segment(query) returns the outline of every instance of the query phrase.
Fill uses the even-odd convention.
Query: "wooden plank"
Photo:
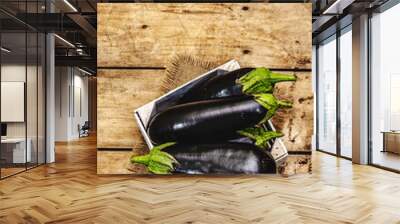
[[[164,75],[164,70],[98,70],[97,81],[97,135],[98,138],[97,143],[97,148],[145,148],[144,142],[135,121],[133,114],[134,110],[139,107],[162,95],[161,86]]]
[[[231,59],[238,59],[243,66],[264,66],[272,68],[300,68],[311,69],[311,4],[307,3],[296,4],[292,3],[267,4],[263,3],[243,4],[235,3],[185,4],[170,3],[158,4],[151,3],[125,4],[116,4],[98,3],[98,67],[165,67],[171,55],[185,53],[221,63]]]
[[[289,155],[286,159],[286,160],[278,169],[279,174],[280,174],[284,176],[292,176],[296,174],[302,174],[311,173],[312,169],[312,159],[311,155]]]
[[[97,151],[97,174],[143,174],[148,173],[145,167],[140,165],[130,164],[129,158],[135,154],[131,151],[115,151],[109,150],[111,151]]]
[[[313,100],[312,81],[312,76],[311,72],[299,72],[294,74],[298,77],[296,82],[287,82],[279,83],[275,86],[274,95],[279,99],[289,100],[294,103],[292,109],[279,110],[272,119],[272,122],[277,130],[282,132],[285,135],[281,138],[288,151],[311,151],[311,144],[312,144],[314,108]]]

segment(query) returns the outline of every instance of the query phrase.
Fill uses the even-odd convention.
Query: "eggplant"
[[[193,174],[246,174],[269,173],[276,173],[276,164],[270,153],[266,152],[251,144],[237,143],[223,143],[207,144],[191,145],[170,143],[167,143],[154,147],[148,154],[139,156],[132,156],[130,160],[133,163],[137,163],[145,165],[151,173],[158,174],[180,173]]]
[[[237,137],[237,131],[252,127],[263,123],[273,116],[277,109],[281,107],[290,107],[292,103],[278,100],[271,94],[256,94],[253,96],[248,96],[234,97],[201,101],[173,106],[153,116],[148,125],[147,132],[151,140],[155,145],[167,142],[186,142],[195,143],[214,142],[231,139]]]
[[[242,68],[211,78],[203,83],[194,86],[186,93],[182,97],[179,102],[179,104],[202,100],[219,98],[236,96],[266,93],[272,93],[275,84],[279,82],[290,81],[296,81],[296,75],[291,75],[271,72],[269,69],[261,67],[259,68]]]

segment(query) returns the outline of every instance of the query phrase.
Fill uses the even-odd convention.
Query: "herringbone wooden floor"
[[[313,158],[314,173],[310,175],[300,175],[288,178],[273,176],[195,177],[171,177],[105,176],[96,176],[96,151],[94,138],[87,138],[80,141],[57,145],[57,163],[43,166],[19,175],[0,181],[0,223],[165,223],[324,223],[400,223],[400,175],[366,166],[353,165],[348,161],[317,152]]]

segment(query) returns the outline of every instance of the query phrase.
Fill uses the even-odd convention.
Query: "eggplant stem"
[[[272,83],[275,84],[279,82],[290,81],[295,81],[297,80],[297,76],[296,75],[292,75],[280,73],[271,72],[270,78]]]
[[[174,169],[174,164],[178,164],[178,161],[171,155],[166,152],[162,151],[163,149],[173,145],[177,143],[174,142],[169,142],[153,147],[152,149],[148,154],[144,155],[136,156],[132,156],[130,159],[131,163],[138,163],[146,166],[151,173],[158,174],[170,174]]]
[[[297,77],[294,75],[290,75],[278,73],[273,73],[268,69],[263,67],[259,67],[252,70],[240,78],[236,82],[242,86],[242,92],[249,95],[253,94],[268,93],[273,92],[274,85],[279,82],[290,81],[296,81]]]
[[[274,95],[269,93],[265,93],[263,94],[254,94],[254,99],[261,105],[266,109],[268,110],[267,114],[266,115],[259,123],[260,124],[264,123],[270,119],[276,112],[279,108],[290,108],[292,105],[292,103],[288,101],[284,101],[278,100],[273,96]]]
[[[147,155],[136,156],[132,156],[130,159],[131,163],[137,163],[145,165],[148,165],[149,163],[150,154],[145,154]]]
[[[278,100],[277,101],[277,102],[280,108],[290,108],[294,105],[293,104],[292,102],[283,100],[284,101]]]
[[[274,131],[268,131],[261,127],[256,127],[254,128],[249,128],[239,131],[238,132],[238,133],[251,139],[255,141],[255,145],[259,147],[260,148],[264,149],[268,148],[268,141],[275,138],[280,137],[284,136],[283,135],[282,133]]]

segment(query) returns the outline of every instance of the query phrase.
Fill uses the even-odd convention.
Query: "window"
[[[352,38],[351,25],[341,32],[340,41],[340,104],[340,155],[345,157],[352,158]]]
[[[4,178],[37,166],[41,164],[45,163],[45,60],[46,56],[45,49],[45,34],[25,24],[11,15],[1,12],[0,16],[4,21],[0,25],[0,45],[1,49],[0,56],[0,87],[1,93],[0,102],[2,137],[0,147],[0,178]],[[21,17],[25,13],[36,13],[41,12],[44,1],[34,1],[26,2],[0,1],[0,6],[19,6],[13,7]]]
[[[318,141],[317,149],[332,153],[336,153],[336,82],[336,36],[334,36],[318,46],[318,73],[317,77],[318,81],[318,85],[317,89],[318,93],[318,137],[317,141]]]
[[[399,4],[381,13],[373,15],[371,19],[371,77],[370,118],[371,122],[370,129],[372,145],[371,146],[371,161],[373,164],[397,170],[400,170],[400,132],[400,103],[399,99],[400,91],[400,66],[398,54],[400,51],[400,33],[398,27],[398,23],[400,20],[400,6]]]
[[[334,35],[321,43],[319,45],[317,52],[317,66],[318,70],[317,77],[317,135],[317,148],[318,150],[334,154],[347,158],[352,158],[352,26],[350,25],[340,31],[338,36]]]

